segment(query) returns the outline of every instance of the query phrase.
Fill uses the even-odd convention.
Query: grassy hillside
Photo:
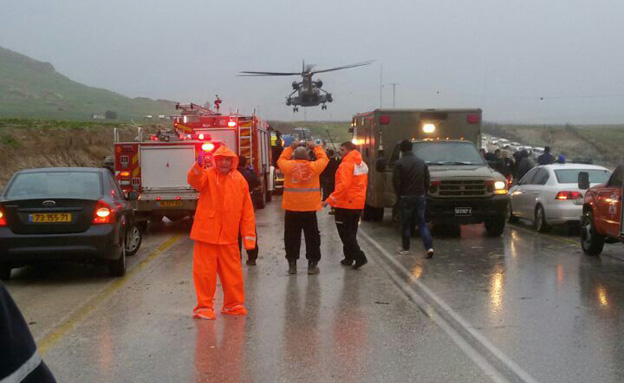
[[[175,103],[169,101],[140,98],[132,99],[107,90],[89,87],[71,80],[55,71],[54,67],[49,63],[41,62],[15,52],[0,47],[0,117],[43,118],[65,120],[89,120],[93,114],[104,114],[108,111],[116,112],[118,120],[137,119],[149,114],[156,116],[160,114],[170,115],[175,113]]]
[[[615,167],[624,158],[624,151],[622,147],[624,140],[624,125],[595,126],[567,125],[510,125],[486,123],[483,128],[484,133],[508,139],[532,146],[551,146],[554,155],[565,154],[567,159],[590,157],[594,163],[609,167]]]

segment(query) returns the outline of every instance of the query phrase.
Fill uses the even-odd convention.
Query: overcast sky
[[[394,104],[401,108],[481,107],[486,120],[504,122],[553,123],[624,123],[624,0],[374,0],[319,0],[313,1],[275,0],[0,0],[0,46],[55,65],[56,70],[74,81],[128,95],[201,103],[220,95],[225,109],[236,108],[245,113],[257,108],[266,119],[348,120],[352,114],[393,105],[393,85],[396,93]],[[334,99],[325,112],[318,107],[302,108],[296,116],[284,102],[296,77],[236,77],[241,70],[295,72],[301,69],[302,59],[322,69],[368,60],[377,60],[369,66],[318,75]]]

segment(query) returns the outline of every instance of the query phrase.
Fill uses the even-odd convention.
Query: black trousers
[[[361,249],[357,241],[357,233],[362,210],[358,209],[352,209],[336,208],[335,221],[338,232],[343,244],[343,252],[345,259],[350,260],[357,260],[355,261],[366,259],[364,252]]]
[[[305,234],[306,254],[307,260],[311,263],[318,263],[321,258],[320,245],[321,243],[316,214],[315,211],[304,212],[294,211],[285,211],[285,225],[284,238],[286,254],[286,258],[290,261],[295,261],[299,259],[301,242],[301,231]]]

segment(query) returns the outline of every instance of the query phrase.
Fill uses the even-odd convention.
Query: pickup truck
[[[584,198],[583,211],[581,219],[581,244],[583,252],[588,255],[594,256],[599,255],[602,251],[605,243],[611,243],[624,242],[624,228],[622,227],[623,217],[622,205],[624,174],[624,161],[615,170],[606,184],[597,185],[590,188],[588,174],[584,172],[579,173],[578,185],[580,190],[586,190]]]

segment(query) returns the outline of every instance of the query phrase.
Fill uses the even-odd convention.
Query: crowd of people
[[[515,183],[519,181],[529,170],[538,165],[547,165],[555,163],[566,163],[566,156],[563,153],[556,158],[552,155],[550,146],[546,146],[543,153],[538,157],[536,162],[528,151],[524,149],[514,152],[512,156],[509,156],[507,151],[496,149],[492,152],[488,152],[483,148],[480,149],[482,155],[490,167],[496,170]]]

